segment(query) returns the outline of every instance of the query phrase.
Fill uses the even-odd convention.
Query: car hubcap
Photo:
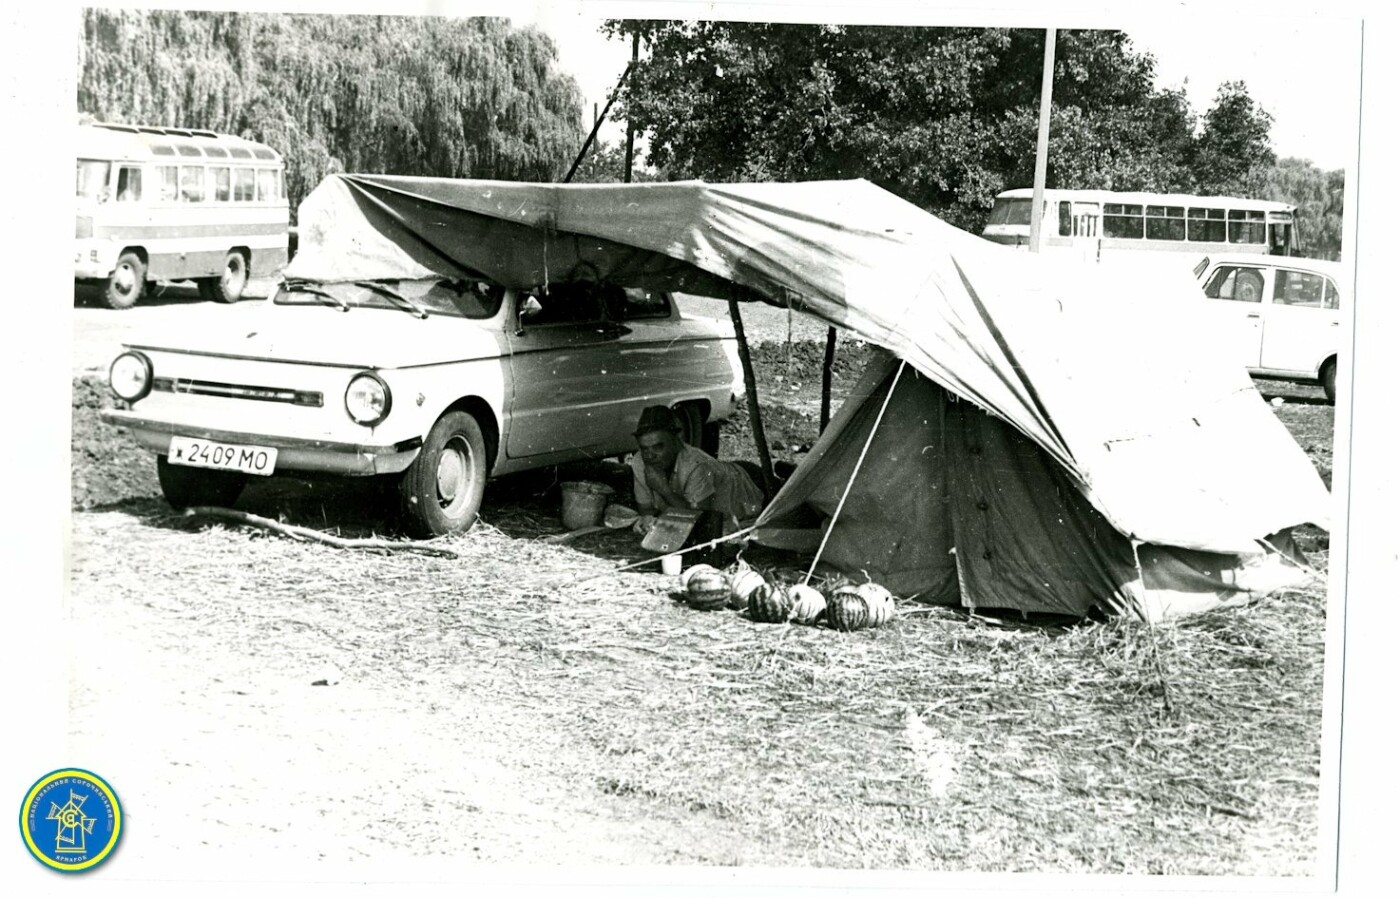
[[[454,512],[466,501],[470,479],[469,466],[470,448],[462,438],[454,438],[445,446],[439,457],[436,477],[438,500],[440,507],[447,511]]]

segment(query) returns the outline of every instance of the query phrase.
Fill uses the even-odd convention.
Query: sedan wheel
[[[438,420],[430,431],[418,456],[405,472],[399,484],[400,507],[405,528],[419,537],[436,537],[464,531],[472,526],[479,512],[487,474],[485,443],[479,423],[471,414],[459,411],[448,413]]]

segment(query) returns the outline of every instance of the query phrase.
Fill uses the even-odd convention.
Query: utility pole
[[[1040,250],[1048,150],[1048,144],[1056,35],[1056,28],[1046,29],[1046,37],[1042,78],[1039,122],[1030,221],[1029,250],[1035,254]]]
[[[634,131],[630,114],[628,118],[625,153],[625,167],[623,179],[625,183],[631,183],[632,177],[634,142]],[[631,64],[628,69],[628,73],[634,71],[638,60],[639,38],[639,32],[634,32],[632,42],[632,49]]]

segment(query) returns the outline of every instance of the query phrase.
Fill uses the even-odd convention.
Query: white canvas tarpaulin
[[[865,181],[751,184],[553,185],[340,174],[329,178],[307,197],[299,212],[300,249],[285,276],[318,280],[484,275],[516,288],[586,276],[617,283],[728,298],[737,286],[772,303],[786,303],[904,358],[926,381],[1010,426],[1054,462],[1069,485],[1115,530],[1136,542],[1218,553],[1260,554],[1262,538],[1305,522],[1328,528],[1330,497],[1311,463],[1259,396],[1246,372],[1217,352],[1192,309],[1200,297],[1188,278],[1134,278],[1116,270],[1020,253],[967,234]]]

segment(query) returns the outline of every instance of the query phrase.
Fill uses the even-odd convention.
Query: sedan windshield
[[[308,305],[325,303],[328,298],[350,309],[373,309],[409,311],[424,317],[443,316],[477,319],[491,318],[500,309],[504,296],[504,288],[484,280],[439,278],[435,279],[344,282],[318,282],[313,289],[306,283],[289,284],[277,293],[274,302],[281,305]]]

